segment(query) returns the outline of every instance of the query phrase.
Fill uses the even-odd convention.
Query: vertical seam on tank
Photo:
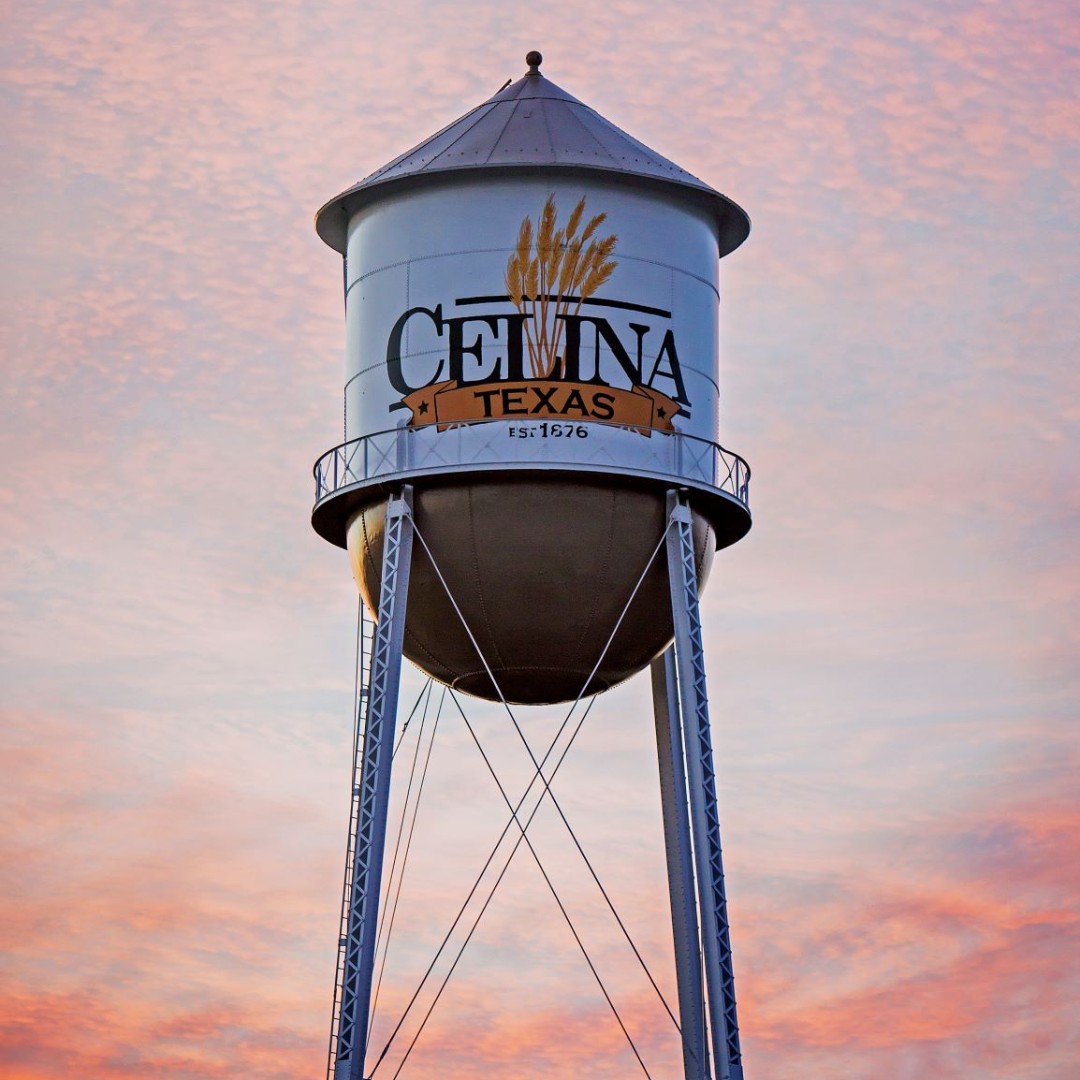
[[[408,311],[411,307],[411,259],[405,263],[406,273],[406,295],[405,310]],[[404,353],[406,356],[410,355],[409,348],[410,320],[406,320],[404,328]]]
[[[470,124],[428,160],[416,170],[417,174],[423,172],[433,163],[440,158],[444,157],[454,145],[467,135],[475,127],[495,108],[493,103],[492,108],[484,111]],[[438,133],[428,143],[455,125],[451,124]],[[475,111],[479,112],[483,105],[477,107]],[[492,104],[488,102],[486,104]]]
[[[485,159],[485,164],[490,163],[492,157],[501,140],[521,103],[521,99],[516,99],[514,104],[498,136],[493,142],[491,150]]]
[[[381,578],[381,569],[376,564],[372,554],[370,540],[366,524],[366,510],[362,510],[360,513],[361,528],[363,536],[363,561],[370,561],[373,579],[377,577]],[[376,617],[378,616],[378,600],[374,604]]]
[[[448,672],[452,672],[451,666],[431,651],[417,636],[411,629],[407,622],[404,630],[405,636],[416,649],[424,654],[432,661]],[[381,570],[376,564],[371,551],[371,546],[368,531],[366,525],[366,511],[361,511],[360,520],[363,537],[364,560],[370,563],[373,577],[381,578]]]
[[[405,636],[417,651],[424,654],[432,663],[440,667],[451,675],[454,674],[453,668],[429,649],[417,636],[409,627],[407,623],[405,630]],[[446,681],[438,676],[434,676],[441,682]]]
[[[695,545],[695,570],[699,586],[701,582],[703,569],[710,542],[713,542],[713,530],[711,525],[706,520],[705,525],[705,531],[704,542],[699,553]]]
[[[433,652],[420,638],[411,625],[407,615],[404,630],[404,636],[415,650],[425,655],[433,664],[438,666],[445,672],[452,674],[454,669],[451,664]],[[413,557],[414,568],[421,552],[414,548]],[[410,593],[412,588],[410,583]]]
[[[607,546],[603,562],[597,580],[598,587],[592,590],[593,599],[592,606],[589,616],[578,642],[579,647],[583,644],[594,621],[602,592],[602,588],[607,579],[611,561],[611,556],[615,526],[616,492],[613,488],[610,492],[610,514]]]
[[[559,159],[555,140],[552,135],[551,126],[548,119],[547,110],[542,104],[540,110],[546,133],[551,147],[553,163],[558,163]]]
[[[493,660],[497,661],[497,665],[492,663],[501,670],[506,666],[499,649],[497,639],[493,632],[488,615],[479,570],[479,562],[476,541],[475,519],[473,504],[473,489],[471,484],[466,487],[468,503],[468,512],[471,558],[473,569],[473,575],[479,601],[480,609],[489,644],[494,653]],[[480,655],[481,664],[486,659]]]
[[[351,378],[347,378],[343,388],[342,402],[343,406],[343,427],[342,432],[343,442],[348,441],[348,392]],[[348,256],[347,248],[343,257],[344,277],[344,300],[346,327],[347,332],[348,320],[349,294],[348,269]],[[348,351],[346,346],[346,374],[348,377]]]
[[[581,118],[573,108],[567,106],[564,110],[565,114],[575,121],[586,135],[603,153],[608,159],[617,164],[617,159],[611,150]],[[590,112],[599,117],[595,110],[589,108]]]

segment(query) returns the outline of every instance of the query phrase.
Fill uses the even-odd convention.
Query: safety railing
[[[517,434],[527,429],[502,419],[462,424],[437,433],[433,427],[400,427],[367,435],[343,443],[321,456],[314,466],[316,504],[346,488],[374,482],[399,474],[473,469],[487,465],[496,468],[560,468],[669,476],[717,488],[748,507],[749,464],[740,456],[711,441],[683,433],[650,431],[648,440],[632,429],[593,421],[587,424],[544,424],[544,451],[538,452],[536,440]],[[623,432],[635,438],[622,456],[610,439],[588,437],[596,428]]]

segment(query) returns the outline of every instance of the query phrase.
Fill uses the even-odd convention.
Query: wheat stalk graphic
[[[557,212],[554,194],[550,194],[542,209],[535,236],[531,217],[526,216],[520,224],[516,246],[507,263],[505,281],[508,295],[520,313],[533,316],[525,325],[525,335],[533,378],[546,378],[556,370],[564,323],[556,316],[579,312],[583,302],[610,278],[619,263],[611,260],[618,239],[615,233],[599,239],[595,234],[608,215],[601,213],[591,217],[579,234],[586,203],[584,195],[573,209],[564,229],[556,230]]]

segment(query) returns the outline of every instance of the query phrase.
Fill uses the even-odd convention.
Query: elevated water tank
[[[719,259],[741,244],[750,229],[745,213],[723,195],[635,140],[540,74],[540,54],[529,53],[529,73],[449,126],[327,203],[315,218],[318,234],[346,260],[345,441],[318,460],[313,524],[319,535],[349,550],[357,582],[369,609],[377,604],[387,494],[405,482],[413,487],[416,530],[404,649],[410,660],[439,680],[476,696],[520,703],[562,702],[612,686],[646,666],[673,638],[664,552],[652,560],[666,526],[666,492],[688,490],[694,514],[699,582],[705,583],[715,549],[737,542],[750,528],[747,463],[718,444]]]

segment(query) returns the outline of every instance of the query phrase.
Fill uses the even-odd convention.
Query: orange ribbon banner
[[[536,380],[461,385],[455,379],[430,385],[405,396],[403,401],[411,411],[410,427],[438,424],[439,431],[450,425],[492,419],[563,419],[573,421],[597,421],[637,428],[647,435],[653,430],[674,431],[672,420],[680,408],[677,402],[657,390],[638,385],[628,390],[590,383]]]

